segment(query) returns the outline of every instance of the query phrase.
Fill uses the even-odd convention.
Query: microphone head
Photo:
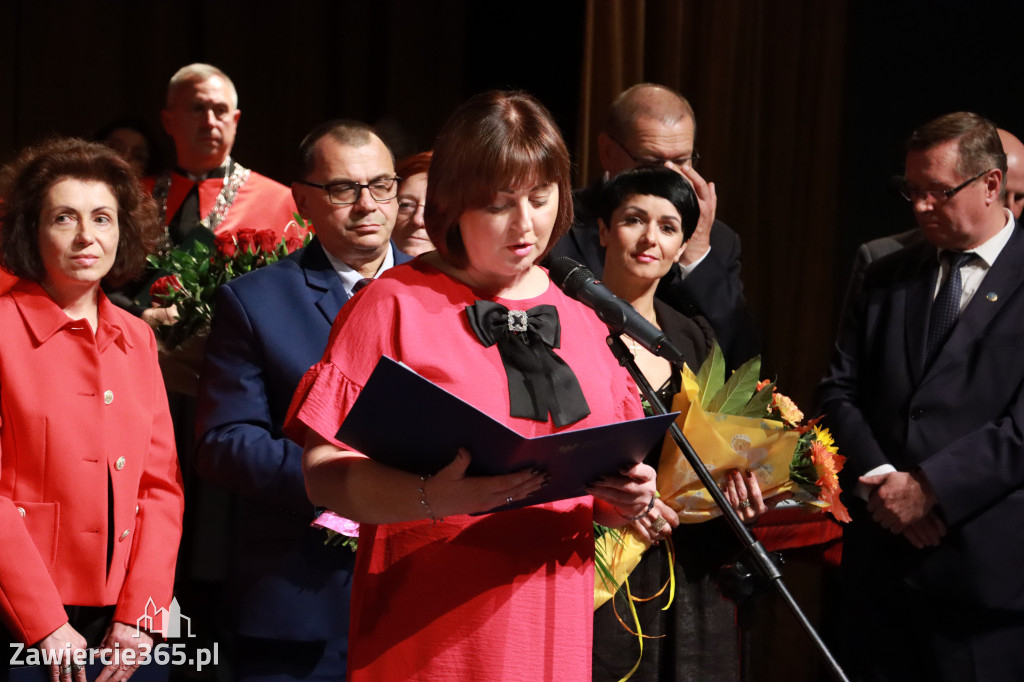
[[[595,275],[585,266],[567,256],[561,256],[552,261],[549,270],[552,281],[565,293],[572,298],[578,299],[580,290],[588,283],[596,280]]]

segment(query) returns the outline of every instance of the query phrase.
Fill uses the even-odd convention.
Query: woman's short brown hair
[[[427,232],[442,258],[455,267],[464,268],[468,263],[459,225],[460,216],[467,210],[486,206],[499,190],[555,182],[559,189],[559,204],[557,218],[547,247],[538,260],[543,259],[561,236],[567,232],[573,220],[569,154],[558,128],[548,110],[532,96],[523,92],[491,91],[474,96],[458,108],[443,126],[436,140],[430,170],[424,217]]]
[[[403,182],[413,176],[420,174],[429,174],[432,156],[432,151],[423,151],[406,157],[397,162],[395,170],[396,174],[401,177]]]
[[[144,191],[130,167],[112,150],[104,145],[75,138],[54,138],[24,150],[0,172],[0,267],[20,278],[42,281],[45,275],[39,249],[39,219],[45,199],[51,187],[60,180],[71,179],[102,182],[108,186],[117,201],[119,238],[114,264],[103,280],[105,284],[116,287],[138,277],[144,269],[147,254],[154,252],[163,234],[158,222],[156,204]]]

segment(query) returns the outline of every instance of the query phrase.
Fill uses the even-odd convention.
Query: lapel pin
[[[994,302],[998,300],[998,295],[994,292],[988,292],[986,295],[986,299],[990,302]]]

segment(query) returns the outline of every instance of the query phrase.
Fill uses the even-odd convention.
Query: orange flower
[[[818,440],[813,440],[810,446],[810,457],[815,466],[818,476],[817,485],[823,487],[832,487],[836,485],[837,475],[837,471],[834,465],[834,455],[830,452],[825,444]]]
[[[819,488],[819,500],[824,503],[837,520],[847,522],[851,521],[848,511],[842,503],[839,498],[841,492],[838,480],[838,473],[845,463],[845,457],[834,453],[826,444],[818,440],[814,440],[810,447],[810,457],[818,473],[816,484]]]
[[[794,427],[798,425],[803,419],[804,415],[793,400],[784,395],[776,392],[773,396],[773,405],[780,415],[783,421]]]
[[[837,520],[849,524],[852,520],[847,509],[840,500],[838,487],[837,489],[823,489],[820,498],[823,502],[827,504],[829,510]]]
[[[795,427],[795,431],[799,434],[802,435],[813,429],[820,434],[823,430],[831,442],[831,436],[826,429],[818,429],[817,424],[821,421],[821,417],[816,417],[809,420],[802,426]]]

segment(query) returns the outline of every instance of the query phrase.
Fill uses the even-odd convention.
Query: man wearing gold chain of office
[[[212,235],[244,228],[269,229],[281,236],[296,209],[289,188],[241,165],[230,156],[240,116],[237,92],[230,78],[218,68],[207,64],[196,63],[180,68],[168,83],[165,109],[160,113],[163,126],[174,142],[177,164],[173,170],[144,181],[157,203],[171,244],[185,246],[197,239],[212,243]],[[135,312],[154,326],[169,321],[160,318],[167,313],[166,309],[140,307]]]

